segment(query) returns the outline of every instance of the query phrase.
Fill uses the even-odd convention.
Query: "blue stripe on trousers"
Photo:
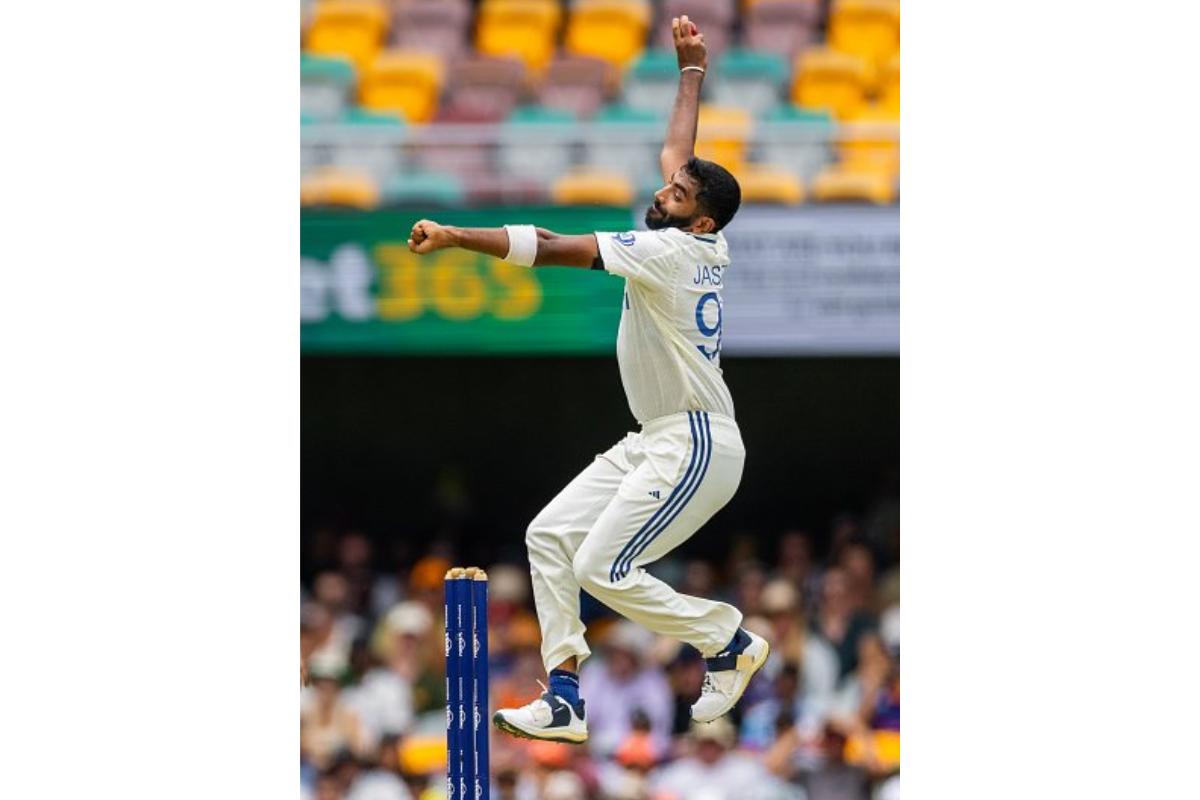
[[[691,441],[692,447],[691,460],[683,478],[672,491],[667,500],[647,521],[631,539],[624,546],[610,568],[610,582],[615,582],[618,578],[617,573],[619,565],[638,538],[654,525],[659,518],[666,512],[683,488],[689,481],[697,461],[698,443],[698,421],[693,421],[693,413],[689,411],[688,416],[691,433]]]
[[[712,453],[711,431],[706,413],[701,412],[696,415],[696,428],[699,434],[699,444],[702,454],[701,458],[702,464],[700,470],[694,474],[692,483],[683,493],[679,500],[668,513],[641,541],[626,558],[621,568],[619,577],[622,578],[627,575],[632,566],[632,562],[645,551],[652,541],[660,535],[682,511],[695,495],[705,476]],[[699,419],[702,414],[704,418],[703,428]]]

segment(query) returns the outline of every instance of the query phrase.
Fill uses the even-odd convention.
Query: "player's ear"
[[[692,227],[694,232],[704,234],[710,233],[716,231],[716,223],[710,216],[699,216],[694,222]]]

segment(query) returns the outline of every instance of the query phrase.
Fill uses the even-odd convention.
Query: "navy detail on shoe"
[[[571,713],[572,707],[579,719],[584,720],[584,702],[581,698],[577,703],[569,704],[549,691],[542,695],[542,699],[548,704],[552,712],[552,727],[567,727],[571,721]]]
[[[752,641],[749,634],[740,626],[734,636],[721,654],[727,653],[736,655],[742,653]]]
[[[752,640],[747,632],[739,627],[737,632],[724,650],[713,657],[704,659],[708,670],[713,672],[737,669],[737,657],[743,653]]]

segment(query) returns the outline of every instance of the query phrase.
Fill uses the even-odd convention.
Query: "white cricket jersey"
[[[719,367],[722,330],[722,289],[729,262],[727,245],[723,234],[689,234],[673,227],[656,231],[596,232],[604,269],[627,280],[617,341],[617,354],[622,381],[632,413],[640,423],[678,412],[704,410],[734,418],[733,402]]]

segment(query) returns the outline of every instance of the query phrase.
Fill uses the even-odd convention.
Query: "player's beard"
[[[669,215],[655,202],[648,207],[643,221],[650,230],[658,230],[671,227],[683,229],[691,225],[692,219]]]

